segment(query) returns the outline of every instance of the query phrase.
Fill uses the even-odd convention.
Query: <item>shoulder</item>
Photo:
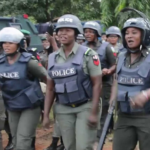
[[[109,52],[111,51],[112,53],[112,47],[108,42],[108,45],[106,47],[106,51]]]
[[[27,52],[23,52],[20,54],[24,57],[32,57],[32,54],[31,54]]]
[[[85,47],[84,55],[85,57],[89,57],[94,55],[98,55],[97,52],[92,49],[88,47]]]
[[[6,58],[4,57],[7,56],[3,53],[0,55],[0,59]]]
[[[0,63],[4,62],[5,60],[6,55],[5,54],[1,54],[0,57]]]

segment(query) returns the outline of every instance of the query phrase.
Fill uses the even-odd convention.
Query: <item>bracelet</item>
[[[142,91],[142,93],[146,98],[148,101],[149,99],[148,95],[146,91]]]

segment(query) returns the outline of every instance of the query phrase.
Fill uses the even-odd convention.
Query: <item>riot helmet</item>
[[[98,37],[101,37],[101,26],[95,21],[89,21],[85,23],[83,27],[84,30],[88,28],[91,29],[95,30],[97,33]]]
[[[125,32],[127,28],[132,27],[140,29],[142,31],[142,35],[141,44],[144,46],[148,45],[146,43],[146,37],[147,39],[146,33],[148,29],[147,25],[143,18],[131,18],[129,19],[125,22],[122,30],[123,44],[126,49],[127,47],[127,45],[125,39]]]
[[[142,34],[141,45],[145,47],[149,47],[150,45],[150,22],[147,16],[143,13],[135,9],[131,8],[123,8],[125,9],[121,10],[121,12],[125,12],[130,11],[135,12],[141,17],[137,18],[131,18],[127,20],[124,24],[123,28],[121,32],[122,32],[122,38],[124,47],[127,48],[127,44],[125,40],[125,32],[127,28],[132,27],[140,29],[142,32]],[[131,50],[128,51],[132,52]]]
[[[23,38],[24,36],[19,30],[12,27],[7,27],[3,28],[0,32],[0,42],[9,42],[19,44]]]
[[[78,17],[74,16],[76,15],[66,14],[68,15],[64,15],[58,19],[56,29],[56,31],[57,33],[60,28],[72,28],[76,30],[77,32],[77,34],[83,34],[83,28],[81,22]]]
[[[112,26],[108,28],[106,32],[106,35],[107,37],[112,34],[114,35],[118,35],[121,39],[121,32],[119,28],[115,26]]]
[[[8,57],[8,55],[11,56],[19,52],[20,46],[24,37],[24,36],[19,30],[12,27],[7,27],[3,28],[0,32],[0,40],[1,46],[4,42],[8,42],[13,43],[19,45],[18,49],[16,49],[16,51],[12,53],[6,54]]]

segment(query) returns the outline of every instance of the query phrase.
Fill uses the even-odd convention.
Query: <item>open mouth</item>
[[[128,40],[127,43],[129,44],[133,44],[135,42],[132,40]]]
[[[66,41],[68,39],[65,37],[60,37],[61,42],[62,41]]]
[[[6,52],[7,52],[11,51],[8,49],[3,50]]]

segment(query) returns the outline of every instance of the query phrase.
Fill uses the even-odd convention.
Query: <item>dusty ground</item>
[[[36,138],[36,150],[42,150],[50,145],[51,141],[52,133],[53,129],[52,127],[48,130],[44,131],[43,128],[39,128],[37,129]],[[107,140],[106,139],[106,144],[104,146],[103,150],[112,150],[112,142],[110,142]],[[6,135],[5,131],[2,132],[3,140],[3,146],[5,147],[7,144],[8,140],[7,133]],[[138,148],[134,150],[139,150]]]
[[[37,129],[36,138],[36,150],[42,150],[47,147],[48,147],[51,142],[52,132],[53,128],[49,128],[51,129],[45,131],[41,128],[39,128]],[[6,135],[5,131],[2,132],[3,138],[3,143],[4,147],[6,146],[8,141],[7,134]],[[103,150],[112,150],[112,144],[111,142],[107,142],[107,143],[104,148]]]

